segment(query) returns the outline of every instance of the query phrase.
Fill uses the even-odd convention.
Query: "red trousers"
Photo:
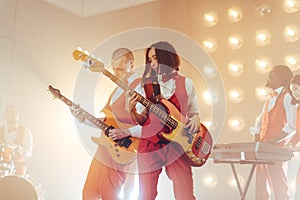
[[[170,144],[157,144],[149,141],[145,139],[141,139],[139,147],[138,161],[139,177],[139,200],[154,200],[157,195],[157,188],[158,180],[159,176],[162,171],[162,167],[165,166],[166,173],[168,177],[173,183],[174,197],[175,195],[176,200],[191,200],[195,199],[193,192],[193,183],[191,167],[184,159],[177,147]]]
[[[275,162],[275,164],[265,165],[257,165],[256,168],[256,200],[269,200],[271,195],[271,191],[273,191],[275,199],[278,200],[291,200],[291,198],[288,191],[288,183],[287,176],[288,162]]]
[[[125,180],[125,173],[123,170],[124,165],[119,165],[109,156],[107,151],[105,147],[99,146],[96,154],[91,163],[83,190],[82,199],[85,200],[96,200],[100,199],[105,200],[117,200],[122,186]]]

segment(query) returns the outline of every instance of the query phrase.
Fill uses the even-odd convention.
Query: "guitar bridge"
[[[211,144],[210,146],[209,144],[205,142],[202,148],[202,152],[206,154],[209,154],[211,148]]]

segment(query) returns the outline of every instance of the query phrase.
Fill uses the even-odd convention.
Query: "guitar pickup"
[[[119,146],[127,148],[131,145],[132,141],[127,137],[125,138],[119,139],[117,142]]]
[[[196,141],[195,149],[199,149],[202,143],[202,138],[200,137],[198,137]]]

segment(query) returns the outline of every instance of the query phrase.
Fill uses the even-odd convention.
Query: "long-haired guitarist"
[[[83,200],[110,199],[119,199],[119,195],[121,188],[125,181],[126,175],[124,171],[124,165],[119,164],[111,158],[104,146],[100,145],[99,146],[90,166],[87,176],[83,191]],[[121,139],[131,135],[137,137],[139,137],[141,133],[141,126],[135,124],[129,115],[128,109],[126,109],[126,99],[127,97],[123,89],[117,87],[112,93],[104,109],[102,110],[110,111],[118,121],[127,124],[132,124],[131,128],[125,129],[119,128],[109,129],[108,136],[114,140]],[[113,52],[111,62],[112,60],[112,68],[114,73],[117,78],[127,82],[130,86],[134,88],[140,83],[140,79],[137,74],[133,72],[134,60],[134,55],[128,48],[119,48]],[[82,114],[80,108],[76,107],[71,107],[71,111],[75,117],[76,117],[82,122],[89,124]],[[85,63],[83,64],[89,65],[89,63]]]
[[[174,193],[176,199],[181,200],[187,199],[191,200],[195,198],[193,191],[193,182],[191,165],[187,163],[182,154],[175,145],[171,145],[158,134],[160,131],[171,132],[170,127],[164,127],[160,122],[151,117],[151,107],[150,111],[143,106],[137,103],[139,98],[137,94],[127,94],[130,95],[129,106],[132,118],[139,124],[143,126],[142,134],[138,151],[139,187],[139,199],[152,200],[157,196],[157,185],[159,176],[162,171],[162,167],[165,166],[166,173],[173,183]],[[190,133],[195,133],[199,131],[200,125],[199,111],[196,94],[192,80],[178,73],[180,64],[179,56],[173,46],[167,42],[161,41],[151,45],[146,51],[145,60],[146,64],[142,79],[143,91],[140,91],[140,94],[144,94],[146,98],[152,102],[158,102],[162,98],[166,99],[174,105],[180,111],[182,115],[188,119],[186,126]],[[165,108],[167,113],[169,108]]]

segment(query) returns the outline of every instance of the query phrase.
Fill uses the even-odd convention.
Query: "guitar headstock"
[[[62,96],[60,90],[56,89],[50,85],[48,87],[49,90],[55,98],[61,98]]]
[[[90,56],[88,52],[79,50],[75,50],[74,52],[73,50],[73,57],[75,60],[79,60],[83,62],[83,66],[86,68],[88,68],[93,72],[103,72],[105,70],[104,65],[104,63],[103,63],[97,59],[91,56]]]

